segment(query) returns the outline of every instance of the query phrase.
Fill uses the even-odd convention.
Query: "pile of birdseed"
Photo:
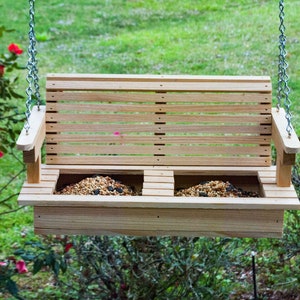
[[[140,195],[136,192],[134,192],[132,188],[108,176],[95,175],[95,176],[86,178],[77,183],[68,185],[61,190],[55,192],[55,194],[68,195],[97,195],[130,196],[135,196]],[[258,193],[249,191],[245,191],[236,187],[227,181],[227,182],[217,180],[215,181],[211,181],[203,182],[197,185],[192,186],[188,188],[175,191],[175,196],[188,197],[259,197]]]
[[[184,189],[178,190],[175,192],[175,196],[196,197],[235,197],[233,198],[242,197],[259,197],[259,194],[255,192],[245,191],[240,188],[236,187],[227,181],[227,182],[217,180],[215,181],[209,181]]]
[[[131,195],[135,195],[131,188],[127,186],[116,180],[115,180],[108,176],[94,175],[96,176],[86,178],[77,183],[73,184],[67,186],[61,190],[56,192],[56,194],[71,195],[115,195],[113,196],[119,195],[126,196]]]

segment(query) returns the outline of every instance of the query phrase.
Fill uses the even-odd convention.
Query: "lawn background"
[[[186,0],[182,1],[159,0],[137,1],[116,0],[110,1],[88,0],[84,1],[36,0],[36,33],[38,41],[38,55],[41,86],[44,87],[46,73],[54,72],[87,73],[188,74],[271,75],[274,85],[274,97],[276,94],[278,43],[278,1],[227,0],[205,1]],[[300,68],[298,61],[300,54],[299,28],[300,0],[286,1],[285,18],[288,38],[287,45],[289,65],[290,85],[293,90],[292,98],[297,99],[300,94],[299,74]],[[3,26],[16,29],[15,33],[4,36],[0,45],[0,51],[3,52],[8,42],[12,42],[12,38],[25,49],[27,44],[28,1],[22,0],[10,2],[1,0],[0,5]],[[296,121],[299,114],[296,100],[292,103]],[[25,54],[22,58],[25,64],[26,59]],[[23,86],[27,83],[22,78]]]

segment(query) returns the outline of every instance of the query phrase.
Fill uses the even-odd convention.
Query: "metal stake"
[[[256,254],[253,250],[251,254],[252,256],[252,268],[253,284],[254,296],[254,300],[258,300],[257,291],[256,275],[256,271],[255,256]]]

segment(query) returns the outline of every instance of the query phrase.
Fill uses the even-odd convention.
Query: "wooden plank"
[[[272,104],[272,99],[271,94],[253,93],[249,94],[245,93],[203,93],[196,92],[192,93],[125,93],[99,92],[93,92],[89,91],[85,92],[70,92],[61,91],[57,92],[47,92],[46,97],[48,102],[66,102],[71,101],[71,103],[80,102],[99,102],[103,101],[108,102],[138,102],[136,103],[144,102],[158,102],[162,101],[168,103],[170,102],[175,103],[181,102],[188,103],[213,103],[211,102],[226,103],[267,103]]]
[[[77,111],[81,113],[86,111],[92,113],[96,111],[103,112],[121,112],[125,113],[150,112],[150,113],[157,112],[166,112],[175,113],[177,112],[181,114],[186,113],[203,113],[207,112],[212,113],[234,113],[234,114],[243,113],[247,114],[252,113],[271,113],[271,108],[269,104],[239,104],[231,105],[225,104],[211,105],[193,104],[191,107],[191,104],[174,104],[170,105],[162,104],[146,104],[142,103],[138,105],[134,104],[111,104],[97,103],[99,104],[83,103],[78,104],[70,103],[69,104],[63,103],[47,103],[47,111],[66,111],[75,112]]]
[[[292,185],[288,187],[281,187],[274,184],[267,183],[266,182],[263,186],[265,190],[272,191],[276,191],[280,193],[281,192],[294,192],[294,196],[297,197],[297,195],[293,186]]]
[[[259,177],[261,183],[264,184],[276,184],[276,178],[272,177]]]
[[[37,161],[39,156],[41,155],[41,149],[43,145],[45,137],[46,125],[45,123],[42,123],[40,129],[40,133],[37,134],[34,146],[31,150],[23,151],[23,159],[24,163],[33,163]]]
[[[156,235],[161,236],[167,236],[165,235],[174,236],[193,237],[197,236],[214,237],[218,237],[222,236],[227,237],[237,237],[241,238],[245,237],[260,238],[282,238],[282,232],[264,232],[260,234],[256,232],[232,232],[228,231],[224,234],[207,231],[185,231],[187,232],[181,231],[179,232],[175,230],[166,232],[162,231],[156,232]],[[87,235],[128,235],[128,232],[121,229],[117,232],[111,231],[113,230],[108,231],[96,229],[87,229],[81,228],[83,229],[78,230],[76,234]],[[63,229],[59,228],[51,229],[39,228],[35,228],[35,233],[44,235],[53,234],[66,234],[70,235],[74,234],[74,230],[66,228]],[[137,231],[131,230],[129,235],[136,236],[153,236],[152,231],[147,231],[149,232],[144,231],[142,232],[138,230]]]
[[[144,178],[144,182],[148,182],[157,183],[159,182],[164,183],[174,183],[174,177],[170,176],[145,176]]]
[[[90,171],[92,175],[93,174],[97,174],[103,172],[109,171],[116,172],[130,172],[134,173],[139,172],[138,174],[143,174],[147,170],[164,170],[162,171],[169,170],[174,171],[175,175],[182,174],[193,175],[197,174],[204,175],[225,175],[248,176],[256,176],[258,173],[263,174],[269,174],[275,178],[276,166],[256,166],[252,167],[242,166],[199,166],[195,165],[189,166],[188,165],[182,166],[171,165],[167,166],[132,165],[131,166],[119,165],[120,166],[112,165],[101,165],[101,164],[90,166],[85,166],[73,164],[74,165],[48,165],[42,164],[42,172],[46,172],[50,171],[57,172],[57,171],[61,174],[89,174]]]
[[[56,80],[71,81],[84,80],[107,81],[150,81],[167,81],[176,82],[180,81],[185,82],[201,81],[206,82],[206,81],[229,82],[261,82],[270,82],[270,76],[243,76],[221,75],[164,75],[142,74],[97,74],[63,73],[51,73],[47,75],[47,80]]]
[[[172,177],[174,176],[174,172],[171,170],[166,170],[150,169],[146,170],[148,169],[144,170],[144,176],[155,176]]]
[[[222,133],[255,134],[257,135],[262,134],[271,134],[271,130],[272,130],[270,125],[255,125],[251,126],[243,125],[238,126],[234,125],[223,125],[225,126],[217,125],[198,125],[184,124],[180,125],[166,124],[149,124],[95,124],[91,123],[79,124],[57,124],[47,123],[46,128],[47,132],[53,133],[62,132],[86,132],[90,133],[97,132],[106,132],[112,134],[117,131],[125,133],[130,132],[143,132],[158,133],[162,132],[167,133],[175,133],[175,134],[188,132],[189,133],[215,133],[219,134]]]
[[[265,83],[239,82],[238,83],[232,82],[182,82],[135,82],[121,82],[107,81],[103,82],[99,81],[50,81],[48,80],[46,84],[47,90],[63,90],[67,91],[70,90],[74,91],[87,90],[96,91],[94,90],[113,91],[152,91],[163,92],[167,91],[170,92],[183,91],[196,92],[200,91],[207,92],[246,92],[250,93],[263,92],[267,93],[270,92],[271,83]]]
[[[150,91],[216,91],[220,92],[224,91],[239,92],[243,91],[252,92],[271,92],[271,84],[268,79],[262,80],[259,78],[252,80],[248,80],[245,78],[232,77],[223,78],[218,77],[212,78],[206,77],[177,77],[166,79],[166,77],[143,77],[135,78],[126,76],[110,77],[105,78],[100,75],[92,77],[83,76],[74,78],[55,75],[51,77],[48,75],[46,87],[49,90],[111,90]]]
[[[272,127],[272,137],[274,141],[275,145],[277,149],[282,149],[287,153],[296,153],[300,152],[300,143],[298,138],[294,130],[292,130],[291,137],[288,137],[288,135],[286,131],[287,123],[284,110],[281,108],[278,112],[276,108],[273,108],[272,111],[273,126]]]
[[[146,189],[166,189],[164,190],[170,189],[174,190],[174,185],[173,183],[157,182],[148,182],[144,181],[143,183],[143,187]],[[173,181],[174,183],[174,180]]]
[[[29,163],[26,164],[27,170],[27,182],[30,183],[39,183],[41,179],[41,156],[38,156],[37,160],[35,162]]]
[[[54,190],[53,189],[52,187],[44,187],[42,186],[38,188],[34,187],[24,187],[21,189],[20,194],[28,194],[33,195],[37,194],[39,195],[52,194]]]
[[[32,109],[31,114],[29,119],[29,123],[30,129],[27,135],[25,128],[21,131],[20,135],[16,143],[17,147],[17,149],[24,151],[28,151],[32,150],[38,143],[40,146],[40,140],[44,140],[45,134],[45,129],[44,125],[45,121],[45,113],[46,109],[45,106],[40,106],[40,111],[35,105]]]
[[[143,196],[174,196],[174,190],[172,189],[162,189],[164,188],[159,189],[155,189],[149,188],[149,189],[145,187],[145,188],[142,189],[142,192]]]
[[[198,124],[203,122],[208,123],[208,122],[217,124],[220,123],[232,123],[236,124],[241,123],[256,123],[271,124],[271,115],[247,115],[243,114],[241,115],[237,113],[229,115],[222,114],[220,115],[211,115],[195,114],[192,112],[189,114],[146,114],[130,114],[132,113],[127,114],[121,113],[117,114],[116,112],[110,113],[104,113],[100,112],[96,114],[94,113],[84,113],[80,112],[70,113],[50,113],[52,112],[46,114],[46,122],[78,122],[76,123],[84,122],[104,122],[108,123],[117,122],[129,122],[133,123],[142,122],[181,122],[179,123],[187,122],[194,123]]]
[[[128,166],[102,165],[98,165],[90,166],[86,167],[81,165],[50,165],[42,164],[42,171],[59,171],[60,174],[72,174],[88,172],[84,174],[88,174],[90,170],[93,174],[106,171],[119,172],[119,171],[130,172],[134,173],[139,172],[138,174],[144,174],[144,171],[149,170],[169,170],[174,171],[175,174],[203,174],[224,175],[249,176],[256,176],[260,172],[264,173],[269,173],[273,174],[273,178],[276,171],[276,166],[272,165],[267,167],[263,166],[248,167],[246,166],[200,166],[178,166],[174,165],[164,166],[156,166],[142,165]]]
[[[260,210],[282,210],[287,209],[292,210],[296,210],[300,209],[299,199],[292,196],[284,199],[280,197],[246,198],[198,197],[164,197],[163,199],[157,196],[152,197],[144,196],[101,196],[101,201],[96,197],[92,195],[83,196],[73,195],[45,195],[21,194],[18,200],[20,204],[25,205],[52,207],[70,207],[93,208],[97,207],[116,208],[129,208],[134,209],[138,208],[177,209],[210,209],[233,210],[231,209],[249,210],[253,209]]]
[[[31,189],[40,188],[51,188],[55,187],[56,181],[53,182],[49,181],[44,181],[42,179],[40,183],[29,183],[26,181],[24,182],[23,187],[23,188],[27,188],[29,192],[28,192],[29,194]]]
[[[223,146],[209,145],[205,146],[196,144],[197,145],[181,146],[168,145],[164,146],[151,146],[135,144],[136,145],[127,145],[123,143],[120,148],[120,144],[108,145],[98,145],[94,143],[93,144],[89,143],[89,147],[85,144],[81,145],[79,144],[47,145],[46,150],[48,154],[88,154],[108,154],[112,155],[127,154],[132,155],[155,154],[177,155],[178,156],[185,155],[183,156],[194,155],[246,155],[250,156],[251,155],[270,155],[270,148],[267,146],[231,146],[227,145]]]
[[[192,135],[188,133],[184,135],[161,136],[149,135],[123,135],[121,132],[121,136],[117,136],[98,134],[93,133],[91,134],[79,134],[75,133],[65,134],[61,135],[48,133],[45,140],[49,143],[70,142],[77,142],[79,143],[84,142],[103,143],[112,142],[129,144],[132,143],[155,144],[159,143],[186,144],[194,143],[203,144],[224,144],[231,145],[229,144],[249,145],[253,144],[266,145],[270,145],[271,140],[271,136],[264,135],[258,136],[246,136],[248,137],[238,135],[232,136],[229,135],[223,136],[216,135],[212,136],[196,135]]]
[[[208,232],[213,235],[218,236],[238,236],[241,232],[248,236],[259,237],[268,234],[277,236],[282,234],[283,215],[283,211],[274,211],[270,210],[260,211],[252,210],[246,211],[234,210],[230,211],[218,210],[193,210],[183,209],[179,211],[170,209],[161,210],[155,209],[120,209],[98,208],[88,209],[68,207],[66,210],[62,207],[57,208],[35,207],[35,224],[36,232],[43,232],[43,228],[49,232],[59,230],[63,233],[66,228],[68,233],[82,233],[82,230],[99,234],[120,234],[157,235],[166,234],[185,235],[190,232],[201,235]]]
[[[55,156],[47,155],[46,160],[47,164],[51,164],[62,165],[66,164],[70,165],[74,164],[89,165],[150,165],[159,165],[163,166],[174,165],[189,166],[187,165],[220,166],[232,166],[233,163],[236,166],[268,166],[272,163],[270,157],[233,157],[232,156],[226,157],[215,157],[217,156],[210,157],[204,156],[192,157],[194,156],[186,157],[183,156],[179,158],[175,156],[170,157],[156,156],[115,156],[111,155],[101,156],[59,156],[53,155]]]
[[[265,190],[265,197],[275,198],[276,197],[281,197],[282,199],[287,198],[293,198],[297,197],[297,195],[295,191],[279,191],[273,190],[275,191],[269,190]],[[298,205],[300,205],[300,203],[298,200]]]

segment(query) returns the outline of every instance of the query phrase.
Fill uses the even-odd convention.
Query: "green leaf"
[[[44,265],[44,260],[42,259],[38,259],[34,261],[33,270],[33,274],[35,274],[39,272]]]
[[[19,291],[18,292],[18,288],[16,284],[12,279],[8,279],[6,284],[6,288],[7,290],[10,294],[15,296],[18,295]]]
[[[52,269],[55,275],[58,276],[60,269],[60,264],[56,259],[53,265]]]
[[[37,256],[32,253],[24,253],[26,254],[22,254],[21,257],[24,261],[33,261],[36,257]]]
[[[23,255],[25,252],[25,250],[23,249],[18,249],[14,251],[14,255]]]
[[[61,260],[60,267],[61,270],[64,274],[67,270],[67,264],[65,259],[64,258]]]

